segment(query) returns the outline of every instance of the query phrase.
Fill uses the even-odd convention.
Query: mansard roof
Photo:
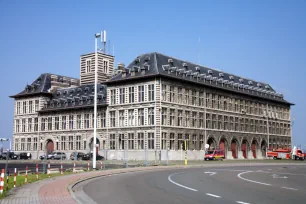
[[[94,84],[89,84],[91,85],[84,85],[72,88],[58,89],[53,93],[51,98],[40,112],[47,112],[59,110],[84,108],[93,107],[94,103]],[[97,84],[97,104],[98,106],[102,106],[106,105],[107,101],[107,97],[106,86],[101,84]]]
[[[28,96],[39,95],[39,94],[46,95],[51,95],[50,90],[52,86],[52,82],[55,86],[57,84],[60,86],[66,85],[67,86],[75,85],[79,85],[79,79],[53,74],[47,73],[43,73],[35,80],[29,85],[26,85],[26,86],[23,91],[15,95],[9,97],[14,98],[16,98]]]
[[[282,94],[276,92],[269,84],[249,79],[232,74],[198,65],[193,63],[172,57],[160,53],[154,52],[141,55],[132,61],[123,71],[106,82],[106,84],[112,84],[117,82],[157,76],[162,76],[204,85],[217,88],[252,96],[266,99],[291,105],[294,105],[284,100],[284,99]]]

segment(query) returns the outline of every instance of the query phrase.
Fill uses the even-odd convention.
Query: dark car
[[[18,159],[18,155],[13,152],[9,152],[8,157],[8,159]],[[3,152],[1,155],[1,159],[3,160],[6,160],[7,156],[7,152]]]
[[[82,158],[82,160],[92,160],[93,158],[93,153],[86,153],[88,154],[84,154]],[[96,160],[104,160],[106,159],[102,156],[97,154],[96,156]]]
[[[49,153],[51,154],[48,154],[46,159],[48,160],[49,159],[53,159],[53,153]],[[40,158],[42,160],[44,160],[46,156],[47,155],[41,155]]]
[[[81,160],[83,157],[84,153],[80,152],[73,152],[72,154],[71,152],[70,159],[73,160],[76,158],[78,159],[76,160]]]
[[[27,160],[28,159],[32,159],[32,157],[31,153],[21,152],[23,153],[20,153],[18,158],[21,159]]]

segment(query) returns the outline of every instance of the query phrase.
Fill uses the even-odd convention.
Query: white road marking
[[[293,190],[297,191],[298,189],[286,187],[281,187],[284,189]]]
[[[280,176],[276,174],[274,174],[272,175],[274,179],[277,178],[283,178],[287,179],[289,177],[284,176]]]
[[[215,172],[203,172],[206,174],[210,174],[210,176],[215,175],[217,173]]]
[[[236,203],[243,204],[251,204],[249,203],[243,202],[241,201],[236,201]]]
[[[180,173],[175,173],[168,176],[168,180],[172,183],[180,187],[193,191],[197,192],[198,190],[188,187],[178,183],[174,182],[171,178],[172,176],[178,174],[183,173],[185,172],[178,172]]]
[[[264,185],[271,186],[271,184],[264,183],[252,180],[251,180],[244,178],[240,175],[244,174],[253,172],[251,171],[245,171],[247,172],[242,172],[237,175],[237,177],[238,177],[243,180],[250,182],[259,184]]]
[[[206,193],[206,195],[218,198],[221,198],[221,196],[216,195],[208,193]]]
[[[226,171],[239,172],[243,172],[247,170],[239,170],[225,169],[212,169],[211,170],[222,171]]]

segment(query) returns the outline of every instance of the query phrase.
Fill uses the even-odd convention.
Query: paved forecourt
[[[112,196],[120,198],[127,203],[137,203],[139,192],[143,191],[142,201],[146,203],[152,203],[158,196],[161,202],[165,199],[163,203],[178,203],[192,199],[189,203],[201,201],[203,195],[212,194],[213,196],[218,186],[212,185],[210,179],[215,180],[220,176],[229,177],[225,174],[229,174],[234,179],[225,182],[222,186],[228,183],[230,189],[232,185],[231,182],[241,182],[241,184],[252,185],[253,183],[245,181],[237,177],[236,173],[244,172],[246,167],[240,171],[231,171],[221,172],[213,171],[214,175],[203,172],[212,172],[212,169],[227,167],[233,168],[238,165],[244,166],[247,165],[255,171],[262,169],[256,166],[268,165],[274,168],[282,166],[290,166],[290,164],[267,164],[263,163],[247,164],[237,164],[233,163],[227,164],[216,164],[212,162],[196,166],[173,166],[139,167],[125,169],[107,170],[84,173],[80,173],[67,176],[61,176],[36,182],[32,184],[28,184],[22,187],[14,189],[8,197],[0,201],[0,203],[55,203],[76,203],[80,194],[93,200],[100,204],[101,200],[107,199],[112,200]],[[83,180],[93,177],[98,177],[117,174],[128,173],[94,180],[90,180],[83,186],[77,190],[73,189],[69,192],[71,185]],[[301,186],[287,185],[288,188],[299,188]],[[206,196],[213,202],[215,202],[216,197]],[[222,200],[227,197],[226,190],[222,195]],[[180,186],[196,189],[196,191],[189,190]],[[254,176],[250,172],[242,176]],[[113,185],[113,179],[117,181],[118,185]],[[89,194],[88,189],[92,192],[95,194]],[[285,191],[289,191],[289,189],[280,189]],[[290,190],[290,192],[298,193],[296,191]],[[95,186],[97,181],[100,186]],[[116,191],[121,192],[114,194]],[[175,202],[177,198],[181,198]],[[233,198],[226,198],[231,200]]]

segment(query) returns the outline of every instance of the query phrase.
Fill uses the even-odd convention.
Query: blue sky
[[[306,107],[304,103],[306,99],[304,79],[306,74],[305,68],[306,62],[306,1],[300,0],[291,1],[281,0],[268,0],[246,1],[242,0],[224,1],[174,1],[115,1],[30,1],[0,0],[0,59],[1,77],[0,84],[2,89],[1,104],[0,131],[1,137],[11,137],[13,129],[13,100],[8,97],[24,89],[25,85],[32,82],[41,73],[47,72],[75,77],[79,77],[79,55],[94,51],[94,33],[106,28],[111,47],[115,48],[116,63],[121,62],[127,64],[140,54],[155,51],[193,62],[199,62],[203,65],[271,84],[277,91],[283,93],[286,99],[296,104],[292,109],[292,116],[295,120],[293,128],[293,140],[295,144],[306,145],[305,124]]]

